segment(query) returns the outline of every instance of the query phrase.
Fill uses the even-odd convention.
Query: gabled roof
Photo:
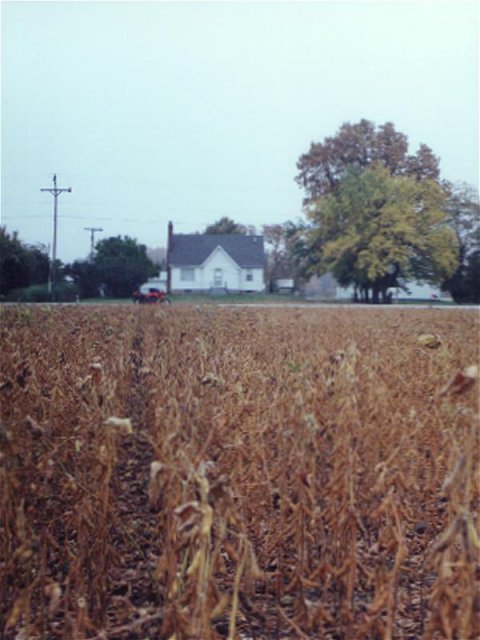
[[[204,263],[214,250],[220,245],[241,268],[263,268],[265,261],[264,245],[263,236],[251,236],[236,234],[172,234],[169,255],[169,265],[174,266],[198,266]]]

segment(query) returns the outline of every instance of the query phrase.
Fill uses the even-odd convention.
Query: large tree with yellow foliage
[[[436,181],[405,175],[395,175],[379,161],[364,169],[357,164],[348,166],[343,173],[334,192],[327,193],[309,204],[306,213],[310,223],[303,233],[303,240],[311,256],[310,273],[332,272],[342,286],[353,285],[357,299],[374,302],[389,302],[389,287],[400,287],[413,280],[435,284],[441,283],[454,272],[458,264],[458,240],[447,222],[445,208],[445,192]]]

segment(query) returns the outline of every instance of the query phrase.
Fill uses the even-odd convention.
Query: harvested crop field
[[[480,637],[479,450],[479,313],[461,310],[244,308],[186,307],[12,307],[2,309],[0,521],[0,634],[9,639],[245,639],[472,639]]]

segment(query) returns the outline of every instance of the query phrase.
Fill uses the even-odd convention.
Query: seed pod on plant
[[[96,362],[91,364],[89,368],[91,373],[91,377],[93,381],[93,383],[97,386],[101,383],[103,376],[103,367],[100,363]]]
[[[233,498],[231,489],[228,485],[228,477],[223,473],[212,485],[208,494],[208,501],[211,506],[216,506],[217,504],[221,504],[225,507],[229,506],[232,502]]]
[[[462,527],[462,538],[465,550],[466,550],[469,560],[473,562],[478,558],[480,549],[480,543],[472,517],[469,513],[462,514],[462,519],[461,523]]]
[[[163,483],[161,476],[164,469],[164,465],[158,461],[153,461],[150,466],[150,480],[148,490],[148,496],[149,504],[151,508],[157,508]]]
[[[209,385],[216,386],[220,383],[220,379],[212,373],[207,373],[201,380],[201,384],[205,385]]]
[[[5,632],[14,627],[27,609],[29,600],[29,595],[28,590],[24,589],[20,596],[16,598],[12,607],[9,614],[5,627]]]
[[[444,395],[448,393],[453,394],[461,394],[473,386],[474,382],[478,379],[479,374],[477,365],[471,365],[456,373],[446,386],[441,390],[439,395]]]
[[[198,469],[199,474],[204,476],[209,480],[213,478],[216,470],[216,465],[214,461],[210,460],[206,460],[201,462]]]
[[[309,432],[313,435],[323,435],[325,429],[321,429],[315,416],[312,412],[304,416],[304,423]]]
[[[203,549],[198,549],[195,554],[193,559],[187,570],[187,575],[189,576],[193,575],[198,571],[202,564],[205,555]]]
[[[473,549],[480,552],[480,542],[475,525],[472,518],[470,514],[468,514],[468,536],[469,542]]]
[[[192,529],[193,527],[197,525],[202,514],[199,501],[191,501],[177,507],[174,511],[174,513],[177,517],[179,519],[177,527],[179,532],[181,532]]]
[[[457,534],[459,530],[460,518],[458,517],[452,521],[446,530],[439,536],[437,540],[432,547],[432,552],[439,553],[443,552],[451,545]]]
[[[144,366],[139,369],[139,375],[143,377],[143,378],[154,377],[155,377],[155,373],[151,368]]]
[[[29,541],[25,541],[16,549],[13,555],[13,559],[19,561],[17,562],[23,563],[27,562],[33,555],[32,547]]]
[[[467,459],[465,454],[460,457],[451,473],[446,477],[442,487],[442,492],[448,493],[456,486],[457,486],[464,473],[466,469],[466,465]]]
[[[132,424],[130,418],[120,418],[112,416],[103,422],[103,426],[115,428],[119,432],[125,435],[129,435],[133,433]]]
[[[79,633],[83,635],[86,630],[97,631],[93,625],[90,620],[87,609],[87,600],[83,597],[78,597],[77,600],[77,614],[76,625]]]
[[[202,513],[201,534],[206,537],[209,535],[213,524],[213,509],[207,504],[202,504]]]
[[[48,459],[46,463],[45,476],[46,480],[51,480],[54,474],[55,468],[55,463],[53,459]]]
[[[418,336],[417,341],[420,345],[426,347],[430,349],[436,349],[440,347],[442,343],[440,337],[434,334],[422,334]]]
[[[246,557],[246,569],[245,569],[247,580],[255,580],[264,579],[264,572],[260,569],[254,549],[253,544],[248,540],[248,553]]]
[[[92,376],[90,375],[85,376],[87,377],[82,378],[78,377],[75,383],[75,389],[78,391],[84,391],[89,385],[92,381]]]
[[[25,425],[29,430],[32,434],[34,436],[39,437],[37,436],[42,436],[44,433],[44,428],[35,420],[29,415],[27,415],[25,419]]]
[[[224,613],[228,606],[230,602],[230,598],[226,593],[222,593],[217,603],[213,609],[210,615],[210,619],[213,620],[220,618]]]
[[[57,582],[52,582],[46,586],[44,591],[46,595],[49,600],[48,612],[50,617],[53,617],[57,612],[60,606],[60,602],[62,593],[62,590],[60,586]]]
[[[345,357],[345,352],[340,350],[330,354],[329,359],[330,364],[334,365],[338,365],[342,362]]]

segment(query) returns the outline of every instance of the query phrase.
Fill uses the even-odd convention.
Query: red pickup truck
[[[157,288],[142,285],[138,290],[133,293],[132,297],[134,303],[139,304],[170,304],[170,300],[167,296],[166,292],[161,290]]]

